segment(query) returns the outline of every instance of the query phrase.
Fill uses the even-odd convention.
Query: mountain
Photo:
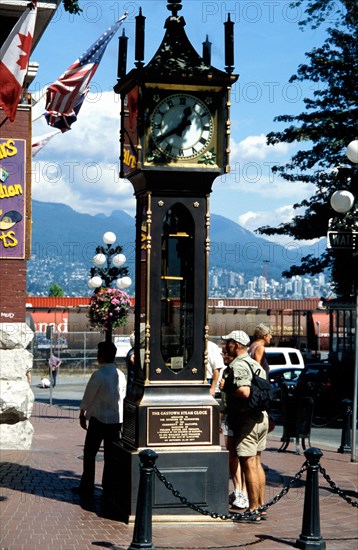
[[[66,295],[82,295],[88,293],[87,282],[96,246],[102,243],[102,235],[107,231],[113,231],[127,258],[126,264],[129,268],[131,277],[134,278],[134,258],[135,220],[123,211],[117,209],[110,215],[101,214],[93,215],[76,212],[73,208],[60,203],[33,201],[32,259],[28,264],[28,292],[48,295],[49,286],[55,281],[62,286]],[[211,214],[210,226],[211,249],[209,258],[211,270],[226,270],[244,274],[245,280],[265,274],[271,278],[280,279],[282,271],[288,268],[293,259],[295,264],[303,252],[296,246],[293,254],[291,249],[257,236],[231,220],[219,215]]]

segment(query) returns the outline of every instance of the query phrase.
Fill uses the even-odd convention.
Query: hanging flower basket
[[[110,329],[125,325],[130,305],[130,300],[127,294],[121,290],[112,288],[106,288],[102,287],[98,291],[94,293],[91,299],[89,311],[89,318],[91,327],[101,331],[106,331]]]

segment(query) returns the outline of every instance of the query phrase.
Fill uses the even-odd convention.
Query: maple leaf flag
[[[11,122],[15,121],[17,107],[20,100],[22,88],[27,69],[32,44],[37,13],[37,2],[33,1],[29,5],[13,28],[0,50],[0,104],[3,108]]]

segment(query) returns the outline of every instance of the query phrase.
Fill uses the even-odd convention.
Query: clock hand
[[[161,142],[168,137],[175,134],[181,137],[186,127],[191,125],[191,121],[187,119],[190,115],[192,111],[190,107],[189,107],[184,110],[184,114],[182,119],[178,126],[170,130],[159,136],[157,136],[157,141]]]
[[[168,137],[177,133],[177,132],[180,127],[180,124],[179,126],[174,128],[175,129],[170,130],[159,136],[156,137],[157,141],[161,142]]]
[[[186,127],[187,127],[191,125],[191,121],[189,120],[188,119],[192,111],[193,110],[189,107],[187,107],[184,111],[184,115],[181,122],[178,127],[177,130],[176,134],[181,137]]]

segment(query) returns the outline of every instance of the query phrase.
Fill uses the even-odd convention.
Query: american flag
[[[72,123],[77,120],[77,115],[89,90],[89,84],[97,69],[105,51],[107,46],[127,16],[129,14],[126,13],[113,25],[78,59],[52,84],[47,88],[46,97],[46,112],[45,117],[49,125],[57,128],[64,132],[68,131]]]
[[[54,136],[61,133],[58,131],[54,131],[56,132],[51,132],[46,134],[39,137],[33,137],[32,140],[32,157],[34,158],[37,154],[37,153],[41,151]]]

